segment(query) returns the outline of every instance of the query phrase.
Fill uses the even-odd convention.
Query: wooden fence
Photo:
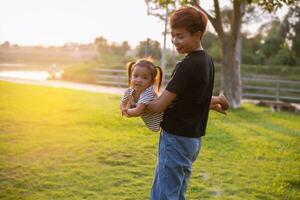
[[[275,79],[271,77],[259,75],[253,75],[251,76],[242,76],[242,97],[249,99],[263,99],[288,102],[300,103],[300,81],[282,80]],[[97,84],[104,85],[114,86],[119,87],[127,87],[128,83],[127,71],[123,69],[117,69],[97,68],[96,71],[96,80]],[[219,75],[216,75],[215,82],[215,91],[219,89],[220,82]],[[170,76],[170,72],[165,74],[166,79],[164,84],[167,83]]]
[[[300,102],[300,81],[283,80],[263,78],[249,77],[242,77],[242,96],[243,98],[266,99],[289,102]]]

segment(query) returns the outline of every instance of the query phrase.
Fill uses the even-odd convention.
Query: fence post
[[[118,87],[121,87],[121,80],[120,71],[119,73],[118,71],[117,76]]]
[[[280,93],[280,83],[278,80],[276,83],[276,101],[279,101]]]

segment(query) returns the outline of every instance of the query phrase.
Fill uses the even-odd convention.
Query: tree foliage
[[[145,0],[148,6],[149,11],[149,7],[153,10],[166,7],[170,4],[174,7],[176,7],[178,3],[182,5],[190,4],[197,7],[205,13],[218,35],[222,54],[221,58],[221,87],[228,98],[232,108],[237,108],[240,106],[241,98],[241,79],[240,68],[242,51],[242,42],[241,27],[245,13],[247,12],[246,7],[251,4],[255,4],[270,12],[277,10],[279,8],[285,4],[290,5],[296,2],[293,0],[231,0],[231,8],[222,12],[219,0],[214,0],[214,13],[211,13],[201,7],[201,0]],[[224,27],[225,19],[228,19]],[[149,6],[150,4],[154,5],[153,8]]]
[[[149,39],[145,40],[147,41],[141,41],[137,47],[137,56],[140,57],[145,57],[149,56],[152,57],[157,60],[161,59],[161,50],[160,43],[157,41]]]
[[[98,53],[99,53],[100,57],[104,55],[111,54],[117,55],[120,56],[124,56],[128,50],[130,50],[129,42],[125,41],[120,45],[116,43],[113,43],[109,44],[107,40],[107,39],[103,38],[105,37],[100,36],[96,38],[95,37],[94,44],[96,45]]]
[[[5,41],[4,43],[0,44],[0,49],[10,48],[9,47],[11,46],[9,42],[10,41]]]
[[[300,2],[298,2],[298,4],[292,7],[291,8],[285,17],[282,25],[282,29],[283,35],[286,35],[286,38],[291,41],[292,49],[295,53],[297,57],[300,57]]]
[[[289,11],[284,18],[282,22],[278,19],[273,20],[273,22],[263,25],[261,29],[259,34],[265,36],[261,36],[263,42],[261,45],[260,52],[261,60],[260,64],[283,65],[295,65],[300,63],[299,60],[299,45],[299,31],[300,23],[299,16],[300,12],[299,5],[294,5]]]
[[[254,3],[261,7],[265,10],[269,12],[272,12],[279,9],[280,8],[284,5],[294,5],[296,1],[294,0],[247,0],[249,4],[250,3]]]

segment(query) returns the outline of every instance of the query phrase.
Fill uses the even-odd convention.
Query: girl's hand
[[[122,116],[129,117],[129,116],[127,112],[128,108],[122,108],[121,113],[122,111]]]

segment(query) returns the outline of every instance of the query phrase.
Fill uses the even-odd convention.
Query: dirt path
[[[91,84],[77,83],[64,81],[52,80],[32,80],[24,79],[12,78],[8,78],[0,77],[0,81],[12,82],[17,83],[35,85],[47,86],[52,87],[66,88],[71,89],[88,91],[102,93],[121,94],[123,94],[125,90],[124,88],[110,87],[103,86]]]

